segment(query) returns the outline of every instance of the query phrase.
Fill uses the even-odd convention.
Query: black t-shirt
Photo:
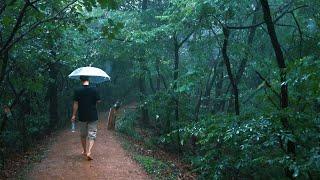
[[[98,116],[96,106],[97,101],[101,100],[100,99],[99,93],[95,87],[92,87],[88,85],[85,85],[80,88],[79,88],[74,91],[74,95],[73,100],[78,102],[78,115],[79,121],[86,122],[92,122],[98,120]]]

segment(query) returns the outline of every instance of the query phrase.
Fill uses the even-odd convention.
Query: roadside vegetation
[[[148,136],[147,146],[173,154],[192,166],[189,171],[197,174],[197,179],[259,179],[263,178],[284,179],[315,179],[320,176],[320,84],[320,50],[319,46],[320,34],[320,0],[243,0],[239,1],[219,0],[0,0],[0,169],[6,169],[5,159],[11,154],[17,154],[27,151],[36,141],[68,124],[70,119],[73,90],[77,82],[67,79],[68,74],[78,67],[91,65],[105,70],[111,77],[111,82],[97,86],[104,100],[99,109],[105,111],[118,100],[124,105],[134,102],[138,105],[118,118],[117,130],[142,142]],[[138,156],[137,160],[144,164],[148,170],[170,167],[165,161]]]

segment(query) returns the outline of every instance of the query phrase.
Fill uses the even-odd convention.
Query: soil
[[[38,180],[76,179],[79,180],[85,179],[86,180],[90,179],[123,180],[127,179],[142,180],[150,179],[147,174],[134,160],[132,160],[122,147],[114,132],[107,130],[107,120],[105,113],[100,113],[99,118],[100,118],[98,128],[97,139],[93,148],[92,153],[93,160],[89,161],[83,156],[81,155],[82,149],[80,139],[79,132],[72,133],[71,130],[65,130],[61,132],[55,137],[47,155],[42,161],[33,165],[31,169],[26,172],[25,179]]]

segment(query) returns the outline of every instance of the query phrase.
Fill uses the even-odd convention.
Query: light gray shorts
[[[81,138],[88,138],[90,140],[95,140],[96,138],[97,131],[97,127],[98,121],[88,122],[83,122],[79,121],[80,134]]]

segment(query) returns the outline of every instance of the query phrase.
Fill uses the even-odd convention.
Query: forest
[[[121,133],[143,141],[142,131],[148,134],[148,143],[154,147],[175,154],[192,167],[192,172],[197,174],[197,179],[319,179],[320,173],[320,0],[243,0],[239,1],[225,0],[0,0],[0,171],[5,165],[6,158],[9,154],[22,153],[47,134],[70,126],[73,90],[80,83],[67,77],[77,67],[88,66],[100,67],[111,76],[111,81],[97,85],[103,101],[99,106],[100,111],[107,111],[117,100],[123,106],[136,103],[137,108],[121,115],[116,121],[116,130]]]

